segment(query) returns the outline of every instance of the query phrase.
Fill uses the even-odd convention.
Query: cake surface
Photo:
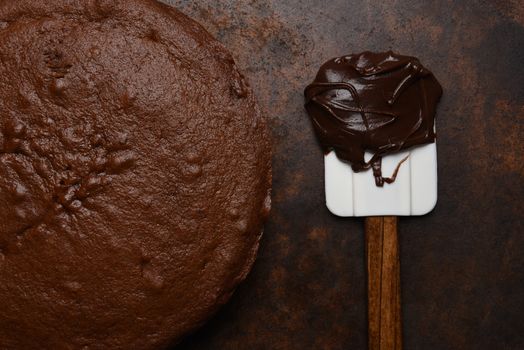
[[[161,349],[173,344],[207,320],[230,297],[237,284],[245,278],[255,258],[263,224],[270,208],[270,147],[266,123],[257,106],[252,91],[236,67],[231,55],[199,25],[171,7],[149,0],[50,0],[0,0],[0,305],[0,349]]]

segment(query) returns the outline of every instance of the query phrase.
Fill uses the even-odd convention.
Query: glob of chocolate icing
[[[306,108],[312,120],[316,134],[325,152],[335,151],[339,158],[351,164],[354,171],[358,172],[372,168],[377,187],[394,182],[398,168],[390,178],[383,178],[381,168],[382,157],[414,146],[431,143],[435,141],[434,122],[437,105],[442,95],[442,88],[431,72],[420,64],[417,58],[399,55],[390,51],[383,53],[365,52],[332,59],[321,67],[314,82],[305,89]],[[364,157],[366,150],[373,153],[372,158],[366,162]]]

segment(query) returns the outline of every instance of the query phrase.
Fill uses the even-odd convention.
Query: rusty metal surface
[[[356,219],[340,219],[330,215],[324,205],[322,156],[303,108],[302,90],[311,80],[322,62],[335,56],[357,51],[394,49],[405,54],[415,55],[433,71],[444,87],[445,95],[438,112],[440,190],[438,207],[429,217],[400,219],[404,335],[405,349],[524,349],[524,237],[522,197],[524,193],[524,7],[520,0],[495,1],[341,0],[208,0],[202,1],[166,0],[200,22],[230,49],[255,88],[262,106],[271,120],[274,144],[274,207],[254,270],[232,299],[208,325],[181,344],[176,349],[365,349],[367,341],[363,221]]]

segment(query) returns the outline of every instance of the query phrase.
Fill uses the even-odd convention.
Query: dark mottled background
[[[336,56],[364,50],[394,50],[417,57],[433,71],[444,87],[445,95],[438,113],[440,197],[437,209],[430,216],[400,220],[404,335],[405,349],[524,349],[524,229],[523,225],[524,165],[524,3],[520,0],[492,1],[394,0],[210,0],[204,1],[166,0],[199,21],[231,50],[256,90],[262,107],[270,118],[274,143],[274,207],[253,272],[227,305],[209,324],[176,349],[365,349],[367,341],[363,221],[358,219],[340,219],[330,215],[324,205],[322,156],[303,108],[302,90],[312,80],[321,62]]]

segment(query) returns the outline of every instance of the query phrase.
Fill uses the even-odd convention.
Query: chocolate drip
[[[364,52],[330,60],[321,67],[314,82],[305,89],[306,108],[311,118],[318,138],[325,152],[335,151],[339,158],[350,163],[354,171],[358,172],[372,168],[377,186],[381,187],[386,183],[394,182],[403,160],[390,178],[382,178],[381,163],[382,157],[414,146],[431,143],[435,141],[434,120],[437,106],[442,94],[442,88],[431,72],[422,66],[417,58],[398,55],[390,51],[385,53]],[[363,157],[367,150],[374,154],[367,163]]]

